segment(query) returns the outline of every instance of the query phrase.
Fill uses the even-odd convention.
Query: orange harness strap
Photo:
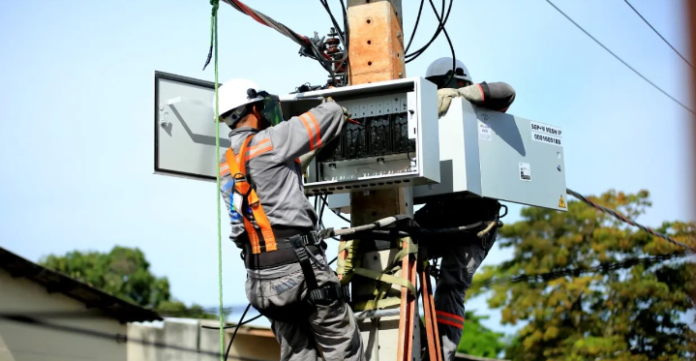
[[[251,245],[252,254],[258,254],[262,252],[277,251],[277,246],[274,234],[267,216],[262,208],[260,200],[256,192],[248,181],[246,171],[246,161],[239,161],[245,157],[248,144],[253,136],[251,135],[245,139],[238,155],[235,155],[230,147],[225,154],[226,159],[234,185],[233,191],[236,191],[244,197],[252,211],[253,216],[260,229],[262,239],[260,239],[257,231],[242,210],[239,210],[243,217],[245,226]]]

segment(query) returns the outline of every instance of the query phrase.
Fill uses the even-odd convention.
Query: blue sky
[[[89,249],[107,251],[116,245],[142,248],[151,262],[153,273],[169,277],[174,295],[184,301],[215,307],[217,301],[216,189],[213,183],[153,175],[153,71],[157,70],[213,81],[213,68],[201,72],[208,51],[210,11],[209,1],[7,0],[0,2],[0,145],[1,185],[0,245],[34,261],[47,254]],[[693,220],[690,132],[693,120],[687,112],[639,78],[584,35],[543,0],[457,0],[447,27],[459,59],[463,60],[477,81],[506,81],[517,90],[517,98],[509,113],[563,127],[567,186],[586,194],[597,194],[611,188],[632,192],[649,189],[655,206],[638,221],[656,227],[664,220]],[[220,13],[220,82],[233,77],[248,77],[272,91],[286,94],[304,82],[324,83],[326,73],[313,61],[297,56],[298,45],[223,4]],[[690,104],[689,67],[644,24],[622,0],[554,0],[556,4],[635,68],[684,103]],[[331,22],[318,1],[250,1],[246,3],[303,34],[326,33]],[[685,55],[688,51],[682,0],[632,0],[632,4]],[[232,243],[224,240],[224,303],[244,306],[244,268]],[[428,63],[450,52],[444,37],[440,37],[423,55],[407,66],[407,76],[423,76]],[[413,46],[414,50],[428,41],[437,26],[427,3]],[[467,307],[492,316],[486,324],[501,331],[499,311],[489,311],[483,298],[468,302]],[[411,33],[419,1],[403,0],[405,35]],[[511,253],[494,248],[483,265],[501,262]],[[519,207],[512,205],[508,223],[519,219]],[[326,217],[328,226],[342,225],[331,213]],[[337,0],[332,2],[335,14],[340,14]]]

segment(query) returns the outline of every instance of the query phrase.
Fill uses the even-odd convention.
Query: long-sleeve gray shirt
[[[326,102],[299,116],[294,117],[280,124],[260,131],[249,127],[241,127],[232,130],[229,135],[233,152],[237,154],[246,138],[251,134],[255,134],[249,143],[244,158],[247,162],[247,176],[254,185],[261,204],[273,228],[296,228],[310,230],[316,228],[318,217],[311,204],[304,194],[301,167],[297,158],[326,144],[339,135],[343,127],[343,110],[336,102]],[[228,170],[221,177],[221,192],[228,211],[231,211],[232,180]],[[230,212],[231,228],[230,238],[234,240],[245,232],[243,219],[234,217]],[[220,159],[222,169],[226,168],[226,160],[224,155]]]

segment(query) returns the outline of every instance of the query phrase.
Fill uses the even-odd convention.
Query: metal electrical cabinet
[[[438,146],[437,90],[435,85],[421,78],[410,78],[287,95],[280,97],[285,118],[299,115],[320,103],[319,97],[330,97],[348,110],[352,119],[361,124],[347,123],[340,136],[327,144],[319,151],[307,170],[304,186],[306,194],[348,193],[353,191],[412,186],[437,183],[440,179],[440,150]]]
[[[455,197],[485,197],[527,205],[566,211],[566,190],[562,132],[560,128],[508,114],[476,107],[464,99],[453,99],[447,113],[439,119],[440,183],[414,187],[414,200],[417,205],[430,200]],[[342,195],[330,195],[328,199],[330,209],[349,212],[349,198]]]
[[[339,104],[346,107],[359,124],[348,123],[341,135],[320,150],[308,169],[304,189],[308,195],[320,193],[337,193],[382,188],[432,184],[440,181],[437,109],[437,91],[435,85],[420,77],[279,96],[285,120],[300,115],[321,103],[322,97],[331,97]],[[161,72],[155,72],[155,173],[212,181],[216,180],[217,166],[213,101],[214,95],[214,83]],[[229,145],[229,127],[220,125],[220,138],[221,154]]]

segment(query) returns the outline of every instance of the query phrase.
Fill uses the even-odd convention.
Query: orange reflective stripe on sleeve
[[[229,173],[229,165],[226,163],[222,163],[221,165],[220,163],[219,174],[221,177],[226,174]]]
[[[310,125],[308,121],[304,116],[307,113],[300,115],[299,118],[302,122],[306,129],[308,133],[309,140],[310,150],[314,150],[315,146],[314,144],[313,133]]]
[[[253,158],[259,155],[267,152],[273,150],[273,146],[272,145],[268,145],[268,146],[259,149],[259,148],[256,149],[252,152],[248,152],[245,158],[245,161],[248,161]]]
[[[311,120],[313,125],[314,125],[316,132],[316,136],[315,147],[319,149],[322,145],[321,134],[321,130],[319,126],[318,122],[315,116],[309,111],[305,113]]]

